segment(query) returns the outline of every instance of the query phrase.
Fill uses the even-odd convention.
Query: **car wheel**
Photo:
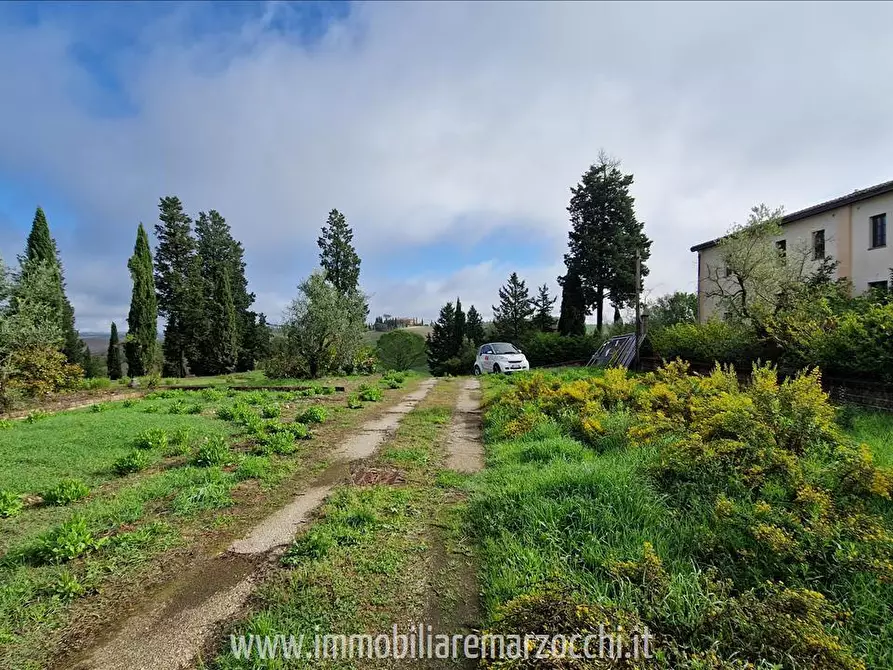
[[[480,366],[476,365],[475,364],[473,371],[474,376],[481,376],[482,372]]]
[[[501,373],[501,369],[498,363],[494,363],[493,368],[492,370],[493,374],[497,374]]]

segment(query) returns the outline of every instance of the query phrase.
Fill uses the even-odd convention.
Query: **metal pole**
[[[638,372],[640,367],[639,352],[639,346],[641,339],[640,291],[640,277],[641,267],[640,252],[637,248],[635,263],[635,341],[634,362],[633,369]]]

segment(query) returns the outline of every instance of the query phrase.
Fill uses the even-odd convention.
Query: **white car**
[[[498,342],[485,344],[479,348],[473,371],[476,377],[485,373],[509,373],[529,370],[530,366],[524,354],[513,345],[509,343]]]

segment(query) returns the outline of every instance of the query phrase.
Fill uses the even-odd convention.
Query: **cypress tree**
[[[530,319],[535,311],[524,281],[519,279],[517,273],[513,272],[510,276],[506,285],[499,289],[500,304],[493,307],[494,325],[499,337],[515,344],[519,344],[530,327]]]
[[[155,255],[155,282],[159,314],[166,317],[163,346],[164,358],[164,372],[166,376],[182,377],[186,375],[186,365],[190,349],[195,343],[192,309],[195,297],[190,294],[198,288],[192,285],[190,272],[196,252],[196,242],[192,235],[191,219],[184,211],[181,201],[175,195],[159,199],[159,222],[155,226],[155,232],[158,243]]]
[[[558,281],[562,286],[562,295],[558,325],[558,332],[563,336],[585,335],[585,323],[586,309],[579,275],[569,268],[567,274],[563,277],[559,277]]]
[[[432,374],[439,375],[444,373],[444,363],[449,359],[457,355],[459,350],[455,336],[455,321],[456,313],[453,303],[449,302],[441,308],[438,320],[432,324],[432,329],[426,338],[428,367]]]
[[[112,322],[111,327],[107,356],[106,360],[109,379],[115,380],[120,379],[122,375],[121,360],[118,331],[115,322]]]
[[[534,327],[541,332],[553,332],[555,325],[555,320],[552,314],[552,309],[557,299],[550,296],[548,286],[545,284],[538,288],[538,296],[533,300],[534,314],[532,320]]]
[[[458,351],[461,347],[466,334],[466,317],[462,310],[461,300],[457,297],[455,310],[454,325],[454,339],[456,351]]]
[[[37,207],[27,241],[24,255],[19,257],[21,275],[24,281],[37,265],[44,264],[51,268],[53,279],[45,298],[47,306],[57,315],[63,336],[62,350],[69,363],[80,364],[84,362],[82,343],[75,327],[75,317],[73,308],[66,295],[63,269],[56,242],[51,236],[45,214],[41,207]]]
[[[347,223],[345,216],[336,209],[332,209],[329,214],[326,223],[322,228],[322,234],[318,239],[317,243],[320,249],[320,265],[326,272],[326,277],[342,295],[359,291],[359,277],[361,260],[352,244],[353,232]]]
[[[481,345],[484,341],[485,337],[484,325],[481,316],[473,304],[469,309],[466,316],[465,334],[468,339],[477,346]]]
[[[151,371],[157,346],[157,306],[153,274],[152,257],[147,235],[141,222],[138,227],[137,236],[133,256],[129,259],[128,264],[133,285],[131,302],[128,317],[128,332],[124,345],[129,375],[133,377],[145,375]]]
[[[236,312],[229,277],[229,271],[226,265],[218,265],[214,270],[215,274],[211,279],[212,289],[210,299],[206,306],[206,317],[208,321],[209,345],[211,356],[209,374],[225,374],[234,372],[238,358],[238,333]]]
[[[214,308],[210,304],[209,298],[215,290],[213,283],[220,273],[220,268],[225,268],[236,318],[237,350],[242,350],[242,354],[236,362],[237,369],[247,369],[259,355],[242,344],[251,340],[252,317],[249,308],[256,298],[247,288],[243,246],[232,236],[230,227],[217,211],[211,210],[207,213],[201,212],[195,223],[195,228],[199,265],[193,268],[193,277],[190,283],[198,288],[199,295],[204,296],[200,307],[195,303],[190,311],[200,314],[199,323],[194,334],[196,343],[189,366],[198,374],[209,374],[219,368],[219,361],[211,343],[214,339],[207,330],[211,320],[206,313]]]

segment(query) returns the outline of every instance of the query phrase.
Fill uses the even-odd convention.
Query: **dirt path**
[[[451,427],[450,434],[447,444],[447,467],[458,472],[472,473],[481,470],[484,466],[483,449],[481,439],[480,386],[478,378],[473,378],[465,381],[458,397]]]
[[[128,618],[116,626],[112,625],[108,633],[75,658],[67,661],[64,668],[74,670],[177,670],[190,665],[218,626],[238,613],[244,605],[264,571],[275,564],[277,558],[301,526],[307,523],[313,510],[321,503],[336,484],[348,475],[351,462],[370,456],[397,428],[402,418],[424,398],[437,381],[432,379],[423,382],[418,390],[409,394],[397,405],[388,409],[382,417],[367,422],[333,454],[334,462],[298,497],[263,520],[221,554],[200,560],[186,573],[159,589]]]

